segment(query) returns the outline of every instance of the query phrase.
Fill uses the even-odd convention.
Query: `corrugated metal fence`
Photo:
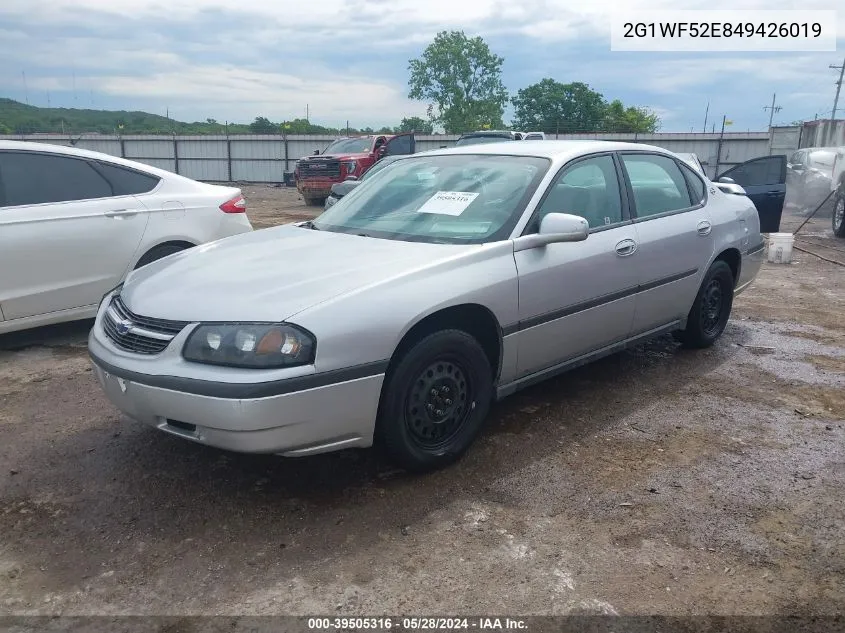
[[[177,136],[148,135],[118,136],[92,134],[77,136],[46,135],[0,136],[1,139],[34,141],[62,145],[71,145],[133,160],[178,173],[194,179],[213,182],[282,182],[284,172],[294,169],[296,160],[328,145],[334,137],[297,135]],[[766,132],[734,133],[724,135],[704,133],[608,134],[560,134],[558,139],[602,139],[652,144],[677,152],[688,152],[697,154],[711,177],[730,166],[774,151],[786,154],[797,148],[773,148],[772,135]],[[424,151],[454,144],[458,137],[451,135],[417,136],[417,151]]]

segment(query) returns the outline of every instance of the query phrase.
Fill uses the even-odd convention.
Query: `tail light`
[[[219,208],[225,213],[246,213],[246,202],[244,197],[240,194],[223,203]]]

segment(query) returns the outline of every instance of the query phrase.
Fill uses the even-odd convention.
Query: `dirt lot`
[[[84,346],[89,322],[0,337],[0,614],[427,614],[559,614],[577,612],[636,614],[842,614],[845,610],[845,275],[843,268],[798,251],[793,265],[766,265],[755,285],[737,300],[735,314],[718,346],[703,352],[682,351],[668,337],[603,360],[516,395],[494,407],[488,429],[466,457],[448,470],[421,477],[395,472],[370,450],[299,459],[230,455],[162,434],[121,417],[102,395],[91,374]],[[245,187],[256,228],[315,215],[289,189]],[[824,218],[801,231],[831,248],[829,220]]]

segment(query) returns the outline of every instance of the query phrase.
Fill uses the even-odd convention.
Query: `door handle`
[[[777,197],[781,195],[783,195],[783,193],[778,191],[770,191],[765,194],[769,197]]]
[[[697,229],[697,234],[704,236],[709,235],[712,229],[712,226],[710,222],[706,220],[698,222]]]
[[[104,212],[105,217],[130,217],[138,214],[138,210],[128,209],[120,209]]]
[[[636,251],[637,247],[637,243],[632,239],[624,239],[616,244],[615,248],[617,255],[623,257],[632,255]]]

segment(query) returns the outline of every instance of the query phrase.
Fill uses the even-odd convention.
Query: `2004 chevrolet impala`
[[[690,347],[708,347],[722,334],[735,296],[751,282],[762,263],[763,247],[757,211],[748,196],[725,193],[668,151],[646,145],[588,141],[529,141],[445,149],[402,158],[358,187],[315,220],[232,237],[167,257],[132,273],[121,287],[104,296],[88,343],[98,378],[111,401],[131,418],[194,441],[236,451],[302,455],[380,443],[399,464],[416,471],[441,466],[461,456],[479,432],[492,401],[559,372],[667,331]]]

